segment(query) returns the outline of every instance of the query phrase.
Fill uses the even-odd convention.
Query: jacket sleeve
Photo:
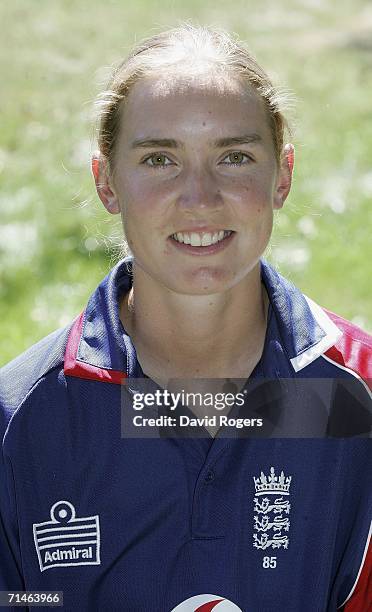
[[[17,523],[17,510],[14,495],[12,488],[12,472],[10,463],[6,458],[4,454],[3,441],[4,436],[2,431],[1,439],[0,460],[0,591],[11,590],[25,590],[22,575],[22,571],[20,550]]]
[[[0,591],[23,591],[31,588],[27,583],[27,570],[26,561],[22,557],[19,530],[19,522],[20,518],[15,489],[12,462],[14,460],[9,449],[9,436],[12,429],[12,422],[24,400],[38,380],[58,364],[63,363],[64,348],[66,343],[70,325],[54,332],[20,355],[0,370]],[[6,608],[21,612],[28,608],[18,607]],[[16,440],[16,445],[23,443]]]
[[[372,599],[372,545],[370,539],[367,552],[360,569],[361,570],[353,589],[347,600],[345,607],[342,608],[343,612],[364,612],[369,609]]]
[[[337,521],[337,530],[334,545],[335,559],[337,563],[335,578],[331,586],[329,611],[340,610],[347,612],[368,612],[368,589],[370,599],[372,585],[369,580],[371,558],[368,551],[372,527],[371,519],[372,499],[372,466],[371,441],[367,439],[350,440],[346,439],[342,441],[344,448],[344,460],[339,466],[343,476],[343,486],[340,492],[340,514]]]

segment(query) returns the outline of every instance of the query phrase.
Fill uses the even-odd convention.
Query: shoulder
[[[296,375],[300,376],[323,377],[358,377],[364,380],[372,379],[372,337],[356,325],[323,307],[307,296],[299,289],[265,261],[261,261],[262,276],[275,316],[276,328],[273,333],[277,338],[292,368],[287,370],[289,375],[294,370]]]
[[[56,330],[38,342],[0,369],[0,431],[6,429],[7,424],[24,400],[39,381],[48,376],[51,372],[63,367],[65,349],[71,324],[63,328]]]
[[[324,357],[335,364],[338,368],[345,368],[359,376],[365,380],[372,380],[372,336],[356,325],[336,314],[326,309],[322,309],[342,333],[334,344],[324,353]]]

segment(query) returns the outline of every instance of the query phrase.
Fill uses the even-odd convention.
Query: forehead
[[[157,136],[169,136],[183,138],[207,135],[211,132],[215,135],[228,133],[232,136],[248,129],[260,133],[263,139],[270,138],[270,129],[266,110],[263,101],[257,92],[246,82],[231,75],[208,75],[207,73],[197,74],[192,77],[169,73],[155,77],[142,78],[132,88],[123,108],[121,130],[126,139]]]

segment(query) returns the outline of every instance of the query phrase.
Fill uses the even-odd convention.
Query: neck
[[[179,376],[198,377],[223,377],[236,378],[248,376],[261,356],[265,337],[268,299],[260,278],[260,266],[258,265],[239,283],[231,289],[223,293],[210,295],[195,295],[177,294],[161,286],[152,280],[140,269],[133,268],[133,288],[124,298],[121,305],[121,319],[125,329],[132,338],[141,365],[145,373],[161,380]]]

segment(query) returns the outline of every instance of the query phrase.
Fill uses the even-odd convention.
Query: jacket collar
[[[132,287],[132,258],[128,257],[118,263],[104,279],[92,295],[85,310],[72,324],[66,349],[64,363],[64,371],[66,375],[105,382],[119,384],[127,377],[139,377],[143,374],[137,360],[135,350],[130,338],[126,333],[119,318],[119,298]],[[267,365],[263,367],[264,375],[293,376],[316,359],[332,346],[342,334],[322,308],[305,296],[291,283],[283,277],[265,261],[261,259],[261,276],[268,294],[272,311],[268,326],[262,363]]]

